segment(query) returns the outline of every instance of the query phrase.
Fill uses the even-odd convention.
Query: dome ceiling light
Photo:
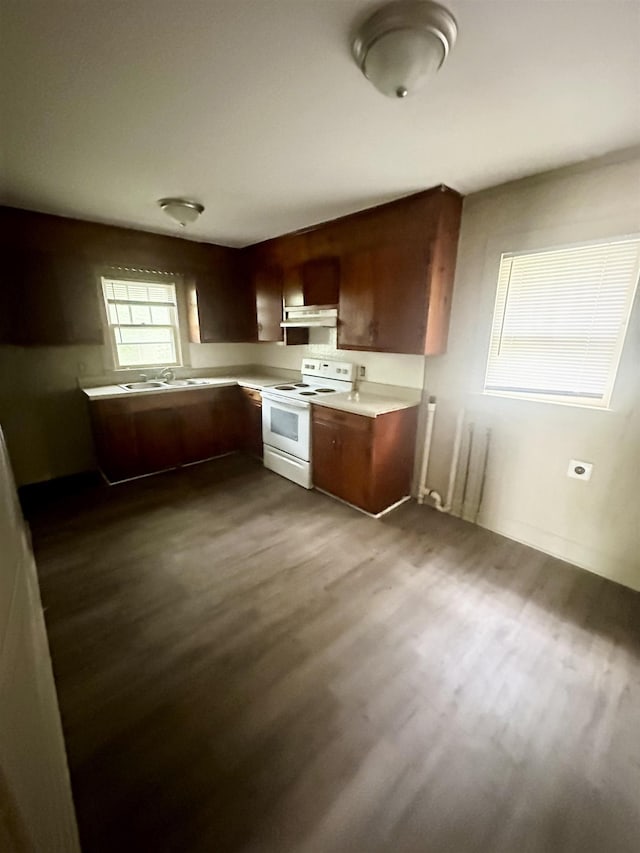
[[[183,227],[195,222],[205,209],[203,205],[195,201],[181,198],[162,198],[156,203],[173,219]]]
[[[403,98],[414,93],[439,70],[455,42],[457,34],[457,24],[450,12],[442,6],[429,0],[397,0],[378,10],[360,26],[352,42],[353,55],[362,72],[381,93],[389,97]]]

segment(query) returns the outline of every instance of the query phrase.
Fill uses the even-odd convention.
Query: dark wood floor
[[[32,522],[84,853],[200,853],[636,853],[640,848],[640,595],[456,519],[408,504],[382,522],[372,520],[318,493],[307,492],[246,460],[228,459],[65,499],[35,512]]]

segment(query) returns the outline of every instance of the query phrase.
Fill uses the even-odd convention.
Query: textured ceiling
[[[8,204],[170,233],[178,230],[154,204],[160,196],[185,195],[203,201],[207,210],[187,236],[232,245],[247,244],[444,182],[464,193],[629,146],[640,142],[640,3],[633,0],[465,0],[447,3],[459,22],[459,40],[446,65],[428,89],[404,102],[385,99],[362,77],[349,55],[349,33],[355,20],[374,5],[360,0],[209,0],[109,2],[102,0],[2,0],[0,59],[2,166],[0,197]]]

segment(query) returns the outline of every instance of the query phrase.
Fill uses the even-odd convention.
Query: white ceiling
[[[636,144],[640,141],[640,0],[450,0],[447,4],[459,21],[459,39],[446,65],[428,89],[404,102],[384,98],[361,76],[349,53],[349,33],[354,21],[373,5],[367,0],[140,0],[129,3],[100,0],[2,0],[1,46],[3,171],[0,196],[8,204],[170,233],[178,230],[154,204],[163,195],[184,195],[204,202],[206,211],[187,236],[229,245],[245,245],[444,182],[464,193]]]

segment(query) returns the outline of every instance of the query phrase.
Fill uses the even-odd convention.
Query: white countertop
[[[373,417],[419,405],[421,396],[421,391],[391,386],[385,387],[385,393],[376,393],[366,390],[360,390],[356,395],[346,392],[310,400],[313,405],[323,406],[369,417]],[[261,391],[267,387],[290,382],[290,378],[275,375],[241,374],[233,375],[195,378],[206,380],[207,385],[195,385],[154,388],[144,390],[130,391],[116,384],[81,389],[90,400],[100,400],[134,396],[174,393],[210,388],[235,386],[248,387]],[[372,385],[377,392],[381,385]]]
[[[317,405],[370,417],[376,417],[391,412],[413,407],[419,405],[422,394],[416,390],[414,399],[409,395],[401,396],[383,395],[360,391],[356,395],[349,392],[335,394],[328,397],[323,397],[319,400],[312,400],[312,405]]]
[[[254,375],[249,375],[205,377],[195,377],[207,381],[206,385],[194,385],[163,387],[132,391],[115,384],[82,389],[84,393],[89,399],[94,400],[157,394],[176,393],[201,389],[238,385],[260,390],[271,385],[281,384],[289,380],[276,376]]]

